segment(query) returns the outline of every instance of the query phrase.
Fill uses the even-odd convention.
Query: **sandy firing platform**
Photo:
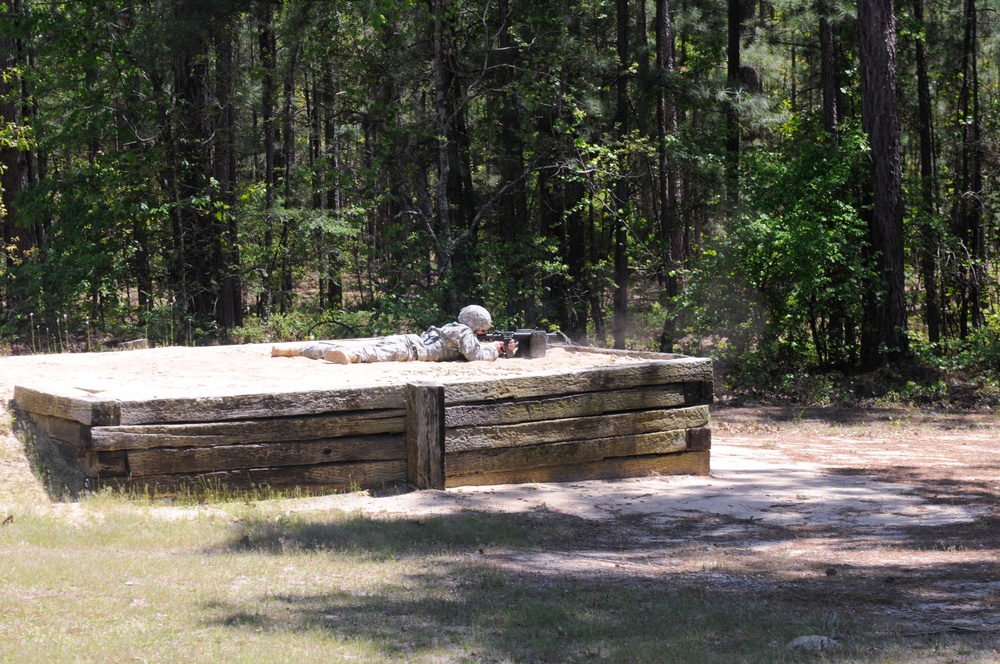
[[[270,357],[271,344],[200,348],[179,347],[59,356],[59,382],[36,380],[41,358],[4,358],[4,368],[14,383],[14,407],[33,424],[34,433],[53,443],[90,486],[128,486],[163,494],[206,487],[298,489],[320,491],[409,483],[421,489],[469,485],[633,477],[651,474],[708,474],[710,453],[709,406],[712,400],[711,360],[674,355],[556,346],[537,359],[501,359],[492,363],[387,363],[343,366],[301,358]]]

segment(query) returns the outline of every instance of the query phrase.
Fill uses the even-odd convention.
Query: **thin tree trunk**
[[[528,206],[524,156],[523,121],[519,97],[515,88],[515,73],[518,63],[514,54],[515,60],[501,69],[500,78],[502,90],[498,113],[499,117],[501,151],[498,158],[499,163],[501,196],[498,201],[500,221],[500,233],[510,258],[506,292],[506,314],[513,319],[520,319],[526,327],[534,327],[537,317],[533,296],[534,286],[530,268],[530,244],[525,241],[529,236]],[[498,44],[502,52],[516,54],[515,44],[510,34],[510,8],[508,0],[498,0],[498,13],[502,22],[499,31]]]
[[[982,173],[981,120],[978,89],[978,12],[975,0],[965,0],[965,33],[963,47],[963,88],[960,109],[963,131],[963,141],[962,145],[964,185],[960,190],[964,238],[971,263],[968,269],[968,305],[970,322],[973,328],[981,328],[985,322],[983,310],[982,293],[985,286],[985,230],[983,206],[983,177]]]
[[[446,312],[457,311],[457,296],[453,282],[454,235],[452,223],[449,184],[451,177],[451,163],[448,138],[451,134],[448,99],[450,95],[445,46],[445,14],[448,0],[429,0],[431,14],[434,85],[435,130],[437,135],[437,181],[435,190],[436,196],[438,271],[443,290],[441,306]]]
[[[924,37],[924,0],[914,0],[914,19],[918,27],[918,35],[915,39],[917,84],[918,88],[918,127],[920,143],[920,171],[921,175],[920,196],[920,266],[925,296],[925,319],[929,341],[934,345],[940,341],[941,329],[938,294],[936,253],[939,242],[934,219],[936,213],[934,202],[933,147],[933,116]]]
[[[830,8],[827,0],[819,0],[818,9],[820,24],[821,70],[823,97],[824,125],[827,132],[836,140],[839,130],[838,96],[839,84],[836,65],[837,59],[836,45]]]
[[[192,202],[210,189],[211,164],[205,147],[210,141],[210,128],[208,90],[208,66],[204,43],[177,56],[174,71],[176,103],[175,124],[175,136],[178,140],[176,192],[175,229],[179,232],[177,257],[180,262],[181,296],[186,311],[201,321],[215,317],[215,308],[218,271],[215,261],[215,248],[218,241],[213,213]]]
[[[216,85],[217,109],[215,131],[215,151],[213,169],[215,179],[218,183],[220,200],[229,210],[235,205],[236,157],[235,109],[231,97],[234,75],[234,44],[236,37],[235,27],[231,21],[220,29],[216,37],[217,70]],[[219,296],[216,308],[216,320],[221,328],[230,328],[242,325],[243,319],[242,289],[239,273],[239,246],[237,234],[236,220],[231,213],[223,212],[223,220],[215,219],[218,227],[217,258],[220,270]]]
[[[742,91],[740,83],[741,53],[742,15],[741,0],[727,0],[727,88],[730,98],[725,107],[726,131],[726,189],[730,210],[736,210],[738,195],[738,177],[740,146],[740,126],[738,98]]]
[[[753,69],[742,66],[741,54],[744,42],[750,42],[754,38],[756,31],[753,21],[758,0],[727,0],[727,88],[730,98],[725,108],[726,124],[726,184],[727,198],[731,213],[737,209],[740,183],[740,159],[742,132],[740,109],[742,98],[747,91],[759,91],[758,77]]]
[[[673,352],[676,335],[676,298],[679,294],[679,281],[677,270],[682,250],[681,224],[679,219],[680,203],[680,183],[676,166],[670,157],[668,142],[678,135],[678,118],[673,89],[666,86],[672,79],[675,70],[672,29],[669,0],[656,0],[656,56],[659,85],[657,99],[658,171],[658,197],[660,201],[660,241],[662,256],[663,279],[665,286],[663,305],[666,315],[659,345],[661,352]]]
[[[629,193],[625,174],[621,173],[615,186],[614,203],[617,210],[615,233],[614,266],[615,279],[614,300],[614,348],[625,349],[628,306],[628,270],[627,247],[628,242],[627,219],[629,212]],[[616,132],[620,138],[628,134],[628,114],[627,71],[630,61],[628,43],[628,0],[617,0],[617,40],[618,70],[616,78],[617,95]]]
[[[324,121],[324,145],[330,171],[335,174],[340,172],[340,145],[336,115],[336,100],[334,76],[329,63],[326,63],[323,75]],[[327,291],[327,306],[331,308],[339,308],[343,306],[343,262],[336,248],[327,246],[325,242],[323,248],[326,257]],[[338,216],[342,207],[342,190],[339,178],[335,177],[333,187],[326,189],[325,202],[326,209]]]
[[[289,209],[297,206],[292,174],[296,159],[295,144],[295,134],[293,121],[294,107],[295,80],[300,50],[299,45],[294,45],[288,60],[288,66],[284,73],[283,89],[284,93],[281,117],[282,123],[282,142],[281,157],[284,206]],[[293,278],[290,216],[285,213],[282,217],[278,245],[275,249],[277,254],[276,262],[279,266],[279,282],[278,305],[280,313],[285,314],[290,310],[293,304]]]
[[[15,268],[22,263],[37,244],[37,238],[33,226],[21,226],[20,216],[12,203],[18,194],[28,186],[30,166],[29,151],[12,146],[0,146],[0,207],[3,247],[9,247],[5,253],[10,264],[6,267]],[[12,36],[6,35],[0,38],[0,125],[9,123],[20,127],[23,121],[20,79],[15,73],[21,64],[22,51],[17,39]],[[14,2],[9,6],[8,11],[0,14],[0,20],[8,21],[10,25],[16,25],[20,20],[20,2]],[[6,300],[8,305],[13,307],[12,293],[0,291],[0,305]],[[0,272],[5,266],[0,264]]]
[[[262,71],[260,113],[264,144],[264,188],[265,200],[264,204],[265,230],[263,242],[264,251],[268,257],[264,269],[264,290],[258,297],[258,314],[265,320],[269,318],[272,312],[274,296],[272,277],[275,271],[273,252],[274,235],[272,226],[275,202],[276,135],[275,116],[276,81],[275,76],[277,47],[273,21],[273,7],[267,2],[260,4],[260,14],[258,18],[258,42],[260,65]]]

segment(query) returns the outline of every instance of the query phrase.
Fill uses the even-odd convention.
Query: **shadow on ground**
[[[247,522],[222,553],[259,552],[280,556],[295,552],[419,569],[372,585],[348,582],[266,597],[267,614],[245,615],[237,605],[216,604],[205,608],[214,622],[236,629],[327,630],[338,639],[367,639],[388,655],[408,655],[441,647],[461,652],[470,661],[578,661],[598,655],[606,661],[724,661],[728,655],[744,661],[785,661],[784,643],[807,634],[835,635],[844,644],[840,655],[827,654],[827,661],[856,661],[860,653],[914,648],[930,635],[964,634],[982,648],[1000,645],[1000,620],[995,611],[1000,589],[1000,562],[994,554],[999,523],[979,522],[964,547],[984,553],[976,559],[949,559],[946,548],[928,551],[927,540],[947,541],[953,534],[943,526],[913,532],[914,539],[801,525],[777,526],[721,516],[684,518],[668,522],[637,514],[597,521],[541,510],[515,514],[471,510],[459,514],[414,518],[374,518],[361,515]],[[867,562],[849,556],[860,551]]]

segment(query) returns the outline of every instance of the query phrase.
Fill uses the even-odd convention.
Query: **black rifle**
[[[532,359],[544,357],[547,345],[547,334],[544,330],[526,329],[519,329],[512,331],[502,331],[490,332],[480,336],[480,340],[489,342],[502,341],[505,347],[504,358],[520,357]],[[515,348],[512,352],[507,345],[512,339],[515,343]]]

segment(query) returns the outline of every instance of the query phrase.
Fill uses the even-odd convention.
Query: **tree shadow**
[[[941,477],[922,466],[898,465],[886,468],[866,468],[862,469],[845,467],[829,468],[827,474],[843,477],[873,477],[881,481],[912,486],[909,493],[929,504],[938,505],[970,506],[996,510],[1000,503],[998,499],[998,487],[995,481],[980,479],[976,480]],[[977,470],[992,474],[996,472],[996,468],[990,465],[973,465],[965,464],[963,469],[971,475],[982,476]]]
[[[1000,425],[992,414],[966,410],[918,410],[910,408],[866,408],[856,407],[788,406],[736,407],[714,406],[712,415],[729,423],[746,425],[766,422],[782,424],[812,422],[840,426],[854,426],[864,424],[906,422],[918,425],[932,425],[947,429],[980,428],[995,428]]]
[[[366,642],[389,661],[446,651],[450,661],[580,661],[597,658],[607,661],[798,661],[782,649],[789,640],[807,634],[840,634],[845,649],[824,654],[826,661],[854,661],[875,644],[900,644],[901,633],[929,625],[978,627],[976,638],[994,647],[1000,642],[1000,620],[991,609],[1000,589],[1000,564],[995,555],[976,561],[917,564],[886,554],[862,565],[788,559],[763,544],[794,543],[804,538],[842,537],[844,549],[860,545],[849,533],[798,526],[777,526],[717,515],[707,519],[693,516],[668,524],[644,514],[594,521],[542,509],[526,513],[467,512],[418,518],[385,518],[351,514],[321,519],[249,520],[220,553],[257,552],[279,558],[294,553],[354,559],[359,566],[401,563],[411,570],[402,577],[362,584],[353,579],[300,592],[263,593],[256,604],[266,609],[249,611],[240,602],[213,602],[203,607],[209,623],[236,630],[321,631],[342,640]],[[951,532],[943,526],[930,533],[914,529],[913,540],[892,538],[891,547],[923,551],[929,534],[942,539]],[[858,627],[878,631],[858,635]]]

